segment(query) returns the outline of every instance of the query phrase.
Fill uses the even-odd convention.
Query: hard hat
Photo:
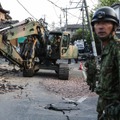
[[[100,8],[94,13],[91,23],[92,27],[93,26],[95,22],[102,21],[110,21],[114,23],[118,26],[119,26],[119,21],[116,14],[115,10],[113,8],[106,6]]]

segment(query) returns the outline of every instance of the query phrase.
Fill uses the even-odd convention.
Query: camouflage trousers
[[[106,107],[110,105],[112,102],[113,104],[113,100],[104,99],[100,97],[98,99],[97,108],[98,116],[97,120],[120,120],[120,110],[119,113],[116,115],[113,114],[112,116],[107,114],[105,110],[106,110]],[[112,112],[111,111],[111,113],[112,113]]]
[[[88,75],[87,77],[87,81],[86,81],[89,87],[89,91],[90,90],[93,92],[96,86],[95,76],[93,75]]]

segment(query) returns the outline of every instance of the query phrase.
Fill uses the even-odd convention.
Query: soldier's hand
[[[118,101],[116,101],[106,107],[105,111],[106,115],[110,116],[114,118],[119,115],[120,115],[120,102]]]

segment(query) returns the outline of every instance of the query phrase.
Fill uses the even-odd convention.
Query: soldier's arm
[[[116,49],[117,53],[117,57],[118,65],[117,64],[118,68],[119,74],[118,72],[119,78],[119,97],[120,95],[120,42],[118,42],[117,51]]]
[[[87,69],[88,67],[88,61],[86,61],[84,65]]]

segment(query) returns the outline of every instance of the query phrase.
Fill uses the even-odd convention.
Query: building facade
[[[16,20],[12,20],[12,17],[8,14],[10,14],[10,11],[6,10],[2,7],[1,2],[0,5],[0,29],[7,27],[20,21]]]
[[[10,19],[12,19],[10,15],[8,14],[11,13],[7,10],[3,9],[3,8],[0,2],[0,21],[12,20]]]
[[[18,20],[12,20],[12,17],[8,14],[10,14],[10,11],[6,10],[2,7],[1,2],[0,5],[0,27],[1,33],[5,31],[6,30],[3,31],[4,28],[11,26],[11,25],[19,22]],[[16,46],[17,46],[18,42],[17,44],[17,39],[12,40],[10,41],[11,43],[12,44]]]

